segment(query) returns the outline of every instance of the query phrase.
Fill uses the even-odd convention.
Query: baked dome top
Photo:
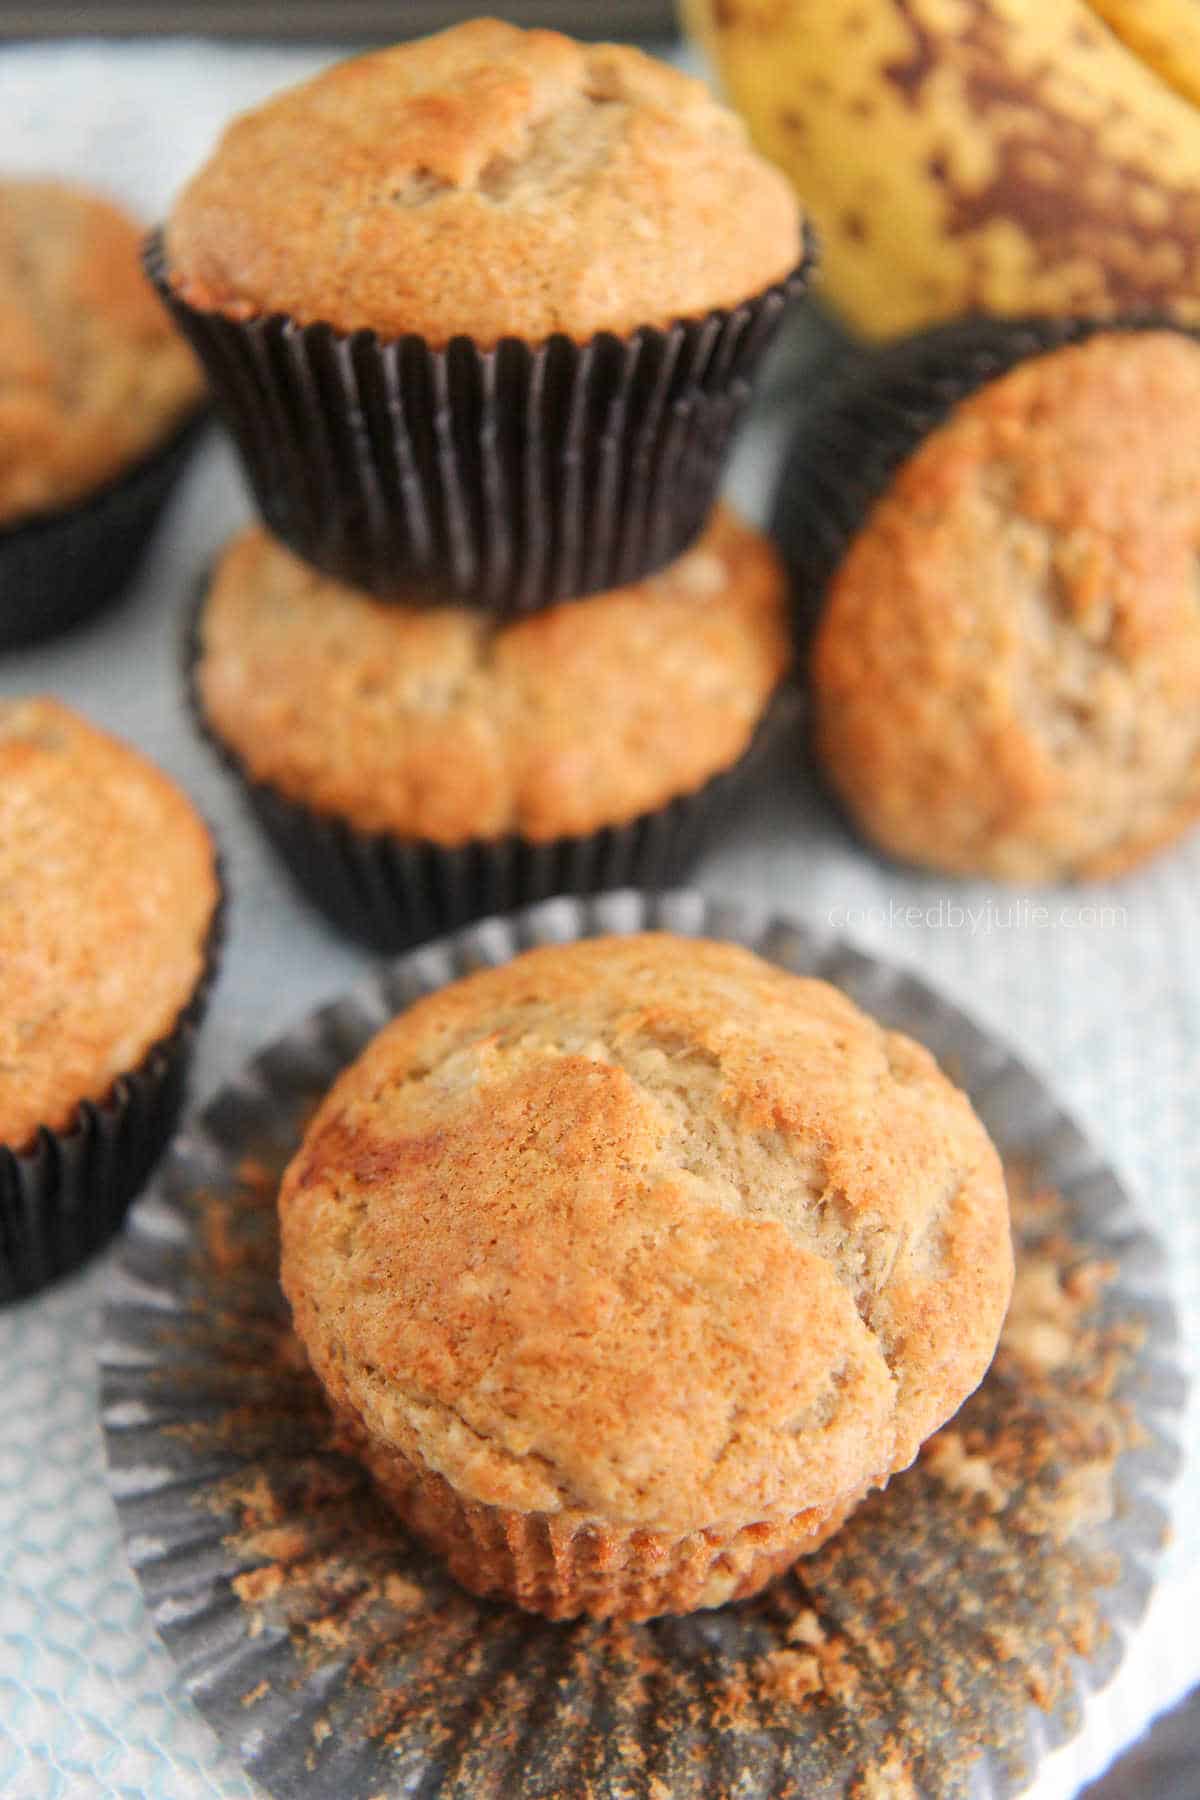
[[[23,1150],[41,1127],[67,1129],[81,1100],[103,1100],[118,1076],[136,1070],[154,1043],[169,1034],[199,985],[205,967],[207,938],[219,895],[214,849],[206,827],[186,796],[145,757],[91,725],[56,700],[41,697],[0,702],[0,1144]]]
[[[793,976],[734,946],[653,934],[540,949],[425,998],[383,1031],[330,1091],[286,1175],[281,1193],[282,1277],[300,1335],[327,1390],[378,1441],[432,1466],[466,1499],[683,1531],[831,1507],[903,1465],[978,1383],[993,1353],[1013,1277],[1007,1203],[999,1158],[969,1104],[922,1047],[879,1026],[830,985]]]
[[[560,332],[582,341],[603,330],[623,334],[736,305],[785,276],[801,258],[798,206],[786,179],[752,149],[740,121],[695,80],[630,47],[579,44],[566,37],[481,18],[427,38],[344,61],[237,119],[174,206],[166,233],[170,279],[190,304],[240,317],[283,311],[304,325],[322,321],[346,333],[368,327],[388,338],[414,333],[439,346],[461,333],[486,347],[509,335],[536,342]]]
[[[201,616],[197,683],[206,720],[250,775],[314,810],[348,819],[358,828],[451,845],[515,833],[538,843],[621,824],[698,788],[741,757],[788,666],[791,652],[786,579],[770,540],[719,506],[704,534],[682,558],[640,583],[556,606],[500,626],[474,608],[405,606],[374,601],[310,569],[257,527],[238,536],[223,556]]]
[[[110,480],[159,441],[199,402],[202,386],[198,367],[145,279],[140,265],[140,229],[123,211],[99,195],[48,180],[0,180],[0,526],[67,504]]]
[[[1197,554],[1200,549],[1200,344],[1178,330],[1101,331],[1085,342],[1032,357],[960,403],[907,460],[852,542],[830,586],[814,646],[812,684],[817,743],[830,778],[867,834],[898,856],[930,866],[1021,881],[1116,876],[1179,834],[1200,812],[1200,608],[1197,604]]]

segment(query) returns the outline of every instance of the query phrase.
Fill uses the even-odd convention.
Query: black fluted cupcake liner
[[[1148,314],[1121,319],[973,317],[902,339],[864,357],[849,353],[840,360],[806,412],[785,460],[771,527],[792,575],[798,635],[803,648],[810,641],[827,589],[852,540],[901,467],[957,406],[1025,361],[1085,341],[1100,333],[1175,329],[1195,339],[1200,334],[1168,317]]]
[[[207,719],[199,689],[200,625],[207,592],[206,581],[191,614],[184,641],[185,692],[197,727],[241,786],[250,811],[303,895],[340,931],[381,953],[398,952],[481,918],[561,894],[585,896],[632,884],[651,891],[675,884],[696,862],[751,781],[770,744],[799,718],[799,697],[787,682],[775,692],[741,757],[692,792],[676,796],[663,806],[588,834],[535,842],[513,835],[449,847],[392,833],[362,831],[343,818],[318,812],[255,777]]]
[[[535,346],[510,337],[486,352],[462,336],[437,351],[416,335],[387,341],[366,330],[347,335],[320,324],[301,327],[282,314],[242,321],[190,306],[170,285],[161,233],[146,244],[145,266],[167,308],[205,366],[217,402],[236,443],[261,514],[272,532],[312,566],[385,600],[421,596],[475,604],[502,618],[635,582],[679,556],[700,532],[714,503],[725,458],[759,365],[789,302],[806,290],[816,259],[816,239],[807,232],[802,260],[789,277],[733,309],[622,337],[605,332],[580,345],[561,334]]]
[[[111,603],[132,582],[172,491],[203,434],[208,415],[204,409],[190,415],[165,442],[153,448],[117,478],[73,505],[0,528],[0,651],[41,640],[65,630]]]
[[[0,1306],[29,1297],[83,1265],[117,1233],[129,1207],[155,1167],[174,1130],[185,1092],[187,1070],[216,970],[223,936],[225,903],[222,889],[206,936],[203,967],[197,986],[169,1033],[152,1045],[137,1067],[119,1077],[102,1100],[81,1102],[70,1126],[58,1132],[42,1126],[32,1147],[18,1151],[0,1144]]]

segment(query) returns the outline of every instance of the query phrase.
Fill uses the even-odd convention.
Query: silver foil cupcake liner
[[[138,1067],[119,1077],[103,1100],[80,1102],[71,1126],[58,1132],[42,1126],[33,1144],[20,1152],[0,1144],[0,1306],[29,1297],[81,1266],[113,1237],[174,1132],[182,1104],[190,1059],[216,974],[224,931],[225,900],[223,887],[205,940],[203,969],[197,987],[169,1033],[150,1047]]]
[[[362,832],[344,819],[317,812],[253,776],[208,721],[198,687],[199,631],[205,596],[202,592],[191,616],[184,645],[184,686],[195,725],[239,784],[249,810],[302,894],[340,931],[380,953],[395,953],[494,913],[507,912],[559,894],[590,895],[629,885],[657,891],[684,878],[747,792],[773,744],[796,724],[801,710],[798,694],[787,685],[774,696],[741,758],[692,792],[675,797],[662,807],[588,834],[535,842],[513,835],[450,847],[388,833]]]
[[[132,582],[168,500],[203,435],[208,415],[203,411],[188,418],[164,444],[157,446],[112,482],[74,504],[0,529],[0,652],[56,635],[110,604]]]
[[[937,1800],[1002,1800],[1025,1787],[1045,1750],[1078,1731],[1085,1694],[1110,1677],[1149,1595],[1184,1388],[1159,1250],[1114,1174],[1041,1083],[1003,1047],[922,984],[827,935],[678,892],[655,898],[628,892],[585,902],[563,899],[483,924],[404,958],[261,1053],[182,1133],[127,1232],[104,1320],[102,1407],[112,1482],[130,1559],[188,1690],[230,1750],[270,1794],[319,1800],[593,1796],[595,1800],[864,1800],[882,1794]],[[377,1499],[362,1468],[343,1452],[278,1290],[275,1194],[279,1175],[330,1081],[395,1011],[462,974],[539,943],[648,928],[733,939],[795,971],[830,978],[885,1022],[921,1037],[970,1093],[1011,1168],[1019,1267],[1015,1302],[994,1366],[976,1394],[905,1473],[867,1500],[830,1542],[752,1601],[645,1624],[553,1623],[465,1593]]]
[[[802,262],[787,279],[731,310],[622,338],[606,332],[581,345],[560,334],[538,346],[507,338],[485,352],[463,336],[437,351],[415,335],[388,341],[367,330],[346,335],[320,324],[301,327],[282,314],[242,321],[189,306],[170,284],[161,232],[145,246],[146,272],[205,368],[265,522],[276,536],[308,563],[384,600],[421,596],[469,602],[503,617],[634,582],[677,557],[699,533],[711,510],[728,449],[757,370],[788,303],[806,290],[816,259],[815,238],[807,234]]]
[[[792,575],[798,635],[802,648],[810,641],[827,589],[855,535],[902,465],[960,403],[1025,361],[1103,333],[1174,329],[1196,339],[1200,334],[1166,316],[1142,315],[1123,319],[973,317],[905,338],[867,355],[844,352],[811,402],[785,457],[771,526]]]

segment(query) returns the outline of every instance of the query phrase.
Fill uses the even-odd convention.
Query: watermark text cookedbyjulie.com
[[[976,936],[1004,931],[1089,930],[1121,930],[1128,926],[1128,909],[1120,904],[1093,902],[1051,904],[1015,897],[1011,900],[991,898],[975,903],[944,898],[923,904],[898,902],[829,908],[826,922],[835,930],[852,930],[870,927],[966,931]]]

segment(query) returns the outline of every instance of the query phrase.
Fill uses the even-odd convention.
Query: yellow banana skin
[[[1200,105],[1200,0],[1092,0],[1093,8],[1144,61],[1159,72],[1166,81],[1194,104]]]
[[[1200,112],[1082,0],[683,0],[684,18],[711,55],[729,97],[743,113],[759,146],[789,172],[823,235],[823,294],[852,327],[870,337],[889,337],[968,311],[1108,314],[1158,308],[1200,321]],[[1200,0],[1150,0],[1164,10]]]

